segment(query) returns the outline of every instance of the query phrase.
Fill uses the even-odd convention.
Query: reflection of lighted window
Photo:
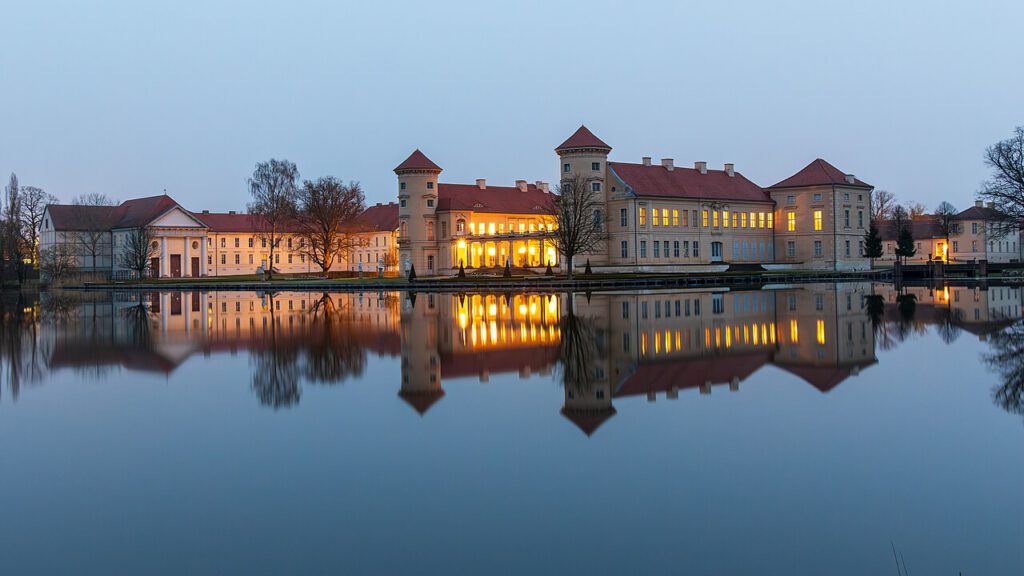
[[[817,340],[818,344],[823,345],[825,344],[825,325],[824,320],[817,320],[816,324]]]
[[[797,321],[793,318],[790,322],[790,339],[791,343],[795,344],[799,342],[799,338]]]

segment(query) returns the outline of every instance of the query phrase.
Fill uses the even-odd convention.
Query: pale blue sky
[[[247,202],[245,180],[256,161],[281,156],[297,163],[304,178],[328,175],[362,181],[370,202],[393,200],[397,188],[392,169],[417,146],[444,168],[443,181],[468,182],[481,177],[495,183],[557,179],[558,163],[552,149],[584,122],[614,148],[613,160],[673,157],[680,166],[704,159],[714,168],[727,161],[760,185],[769,186],[819,156],[871,183],[932,207],[943,198],[965,207],[988,172],[981,161],[984,148],[1024,124],[1021,23],[1024,19],[1023,2],[563,2],[185,2],[63,2],[0,0],[0,176],[16,170],[23,184],[41,186],[65,200],[81,193],[104,192],[119,199],[160,193],[163,189],[191,209],[238,210]]]

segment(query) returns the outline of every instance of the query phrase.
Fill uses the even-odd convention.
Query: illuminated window
[[[758,227],[760,228],[764,228],[766,223],[766,214],[763,212],[759,212],[758,215],[758,223],[759,223]]]
[[[813,215],[814,231],[822,231],[822,210],[814,210]]]
[[[773,228],[774,213],[773,212],[769,212],[768,214],[767,212],[767,226],[769,229]]]
[[[750,228],[756,228],[756,213],[754,212],[750,212],[749,214],[749,218]]]
[[[679,213],[678,209],[673,209],[672,214],[672,226],[679,226]]]
[[[652,226],[656,227],[660,225],[660,213],[658,209],[652,208],[651,212],[652,216]]]
[[[824,345],[826,340],[825,337],[825,325],[824,320],[819,319],[816,323],[817,344]]]
[[[702,226],[707,228],[708,224],[708,211],[703,209],[702,214]]]
[[[798,325],[796,319],[790,319],[790,342],[796,345],[799,341]]]
[[[662,211],[662,218],[663,224],[664,226],[668,226],[670,225],[669,220],[669,212],[667,208],[663,208]]]
[[[732,216],[732,225],[734,228],[738,227],[738,213],[733,211]]]
[[[639,220],[639,225],[641,226],[645,226],[646,224],[646,209],[642,207],[640,207],[638,212]]]
[[[746,214],[745,212],[741,214],[741,226],[744,228],[748,227],[747,226],[747,212]]]
[[[719,227],[719,218],[718,211],[714,211],[712,212],[713,222],[713,227]]]
[[[795,219],[795,212],[791,211],[787,213],[787,230],[791,232],[795,231],[796,226]]]
[[[722,216],[723,226],[725,227],[729,227],[729,213],[726,209],[722,211]]]

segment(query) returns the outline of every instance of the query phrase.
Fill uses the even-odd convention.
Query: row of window
[[[235,265],[241,265],[241,254],[235,253],[233,259]],[[220,256],[220,265],[227,265],[227,254],[223,253]],[[277,252],[274,256],[275,264],[281,264],[281,254]],[[248,256],[248,265],[254,265],[254,254],[249,253]],[[287,254],[287,264],[294,264],[293,254]],[[208,265],[214,265],[214,259],[213,255],[207,255]],[[305,254],[299,254],[299,263],[305,263],[306,261]],[[261,262],[265,262],[267,255],[261,255]]]
[[[745,228],[773,228],[774,213],[770,212],[715,210],[705,210],[700,211],[700,226],[704,227]],[[698,227],[698,210],[637,207],[638,223],[641,227],[647,226],[647,216],[650,211],[651,227]],[[620,208],[620,227],[628,227],[628,208]]]

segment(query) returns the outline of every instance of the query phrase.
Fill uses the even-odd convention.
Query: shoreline
[[[169,280],[139,283],[123,283],[113,282],[59,286],[54,289],[82,291],[126,291],[181,290],[230,291],[265,291],[270,290],[355,292],[371,290],[398,290],[420,292],[444,292],[472,290],[512,290],[516,291],[591,290],[678,288],[739,285],[744,286],[786,283],[800,283],[893,280],[892,268],[866,271],[800,271],[721,274],[684,274],[671,275],[639,274],[623,275],[607,274],[580,275],[570,280],[564,277],[530,277],[438,278],[420,279],[410,282],[404,278],[324,279],[311,280],[303,279],[261,281],[256,280],[233,281],[228,278],[221,280]]]

